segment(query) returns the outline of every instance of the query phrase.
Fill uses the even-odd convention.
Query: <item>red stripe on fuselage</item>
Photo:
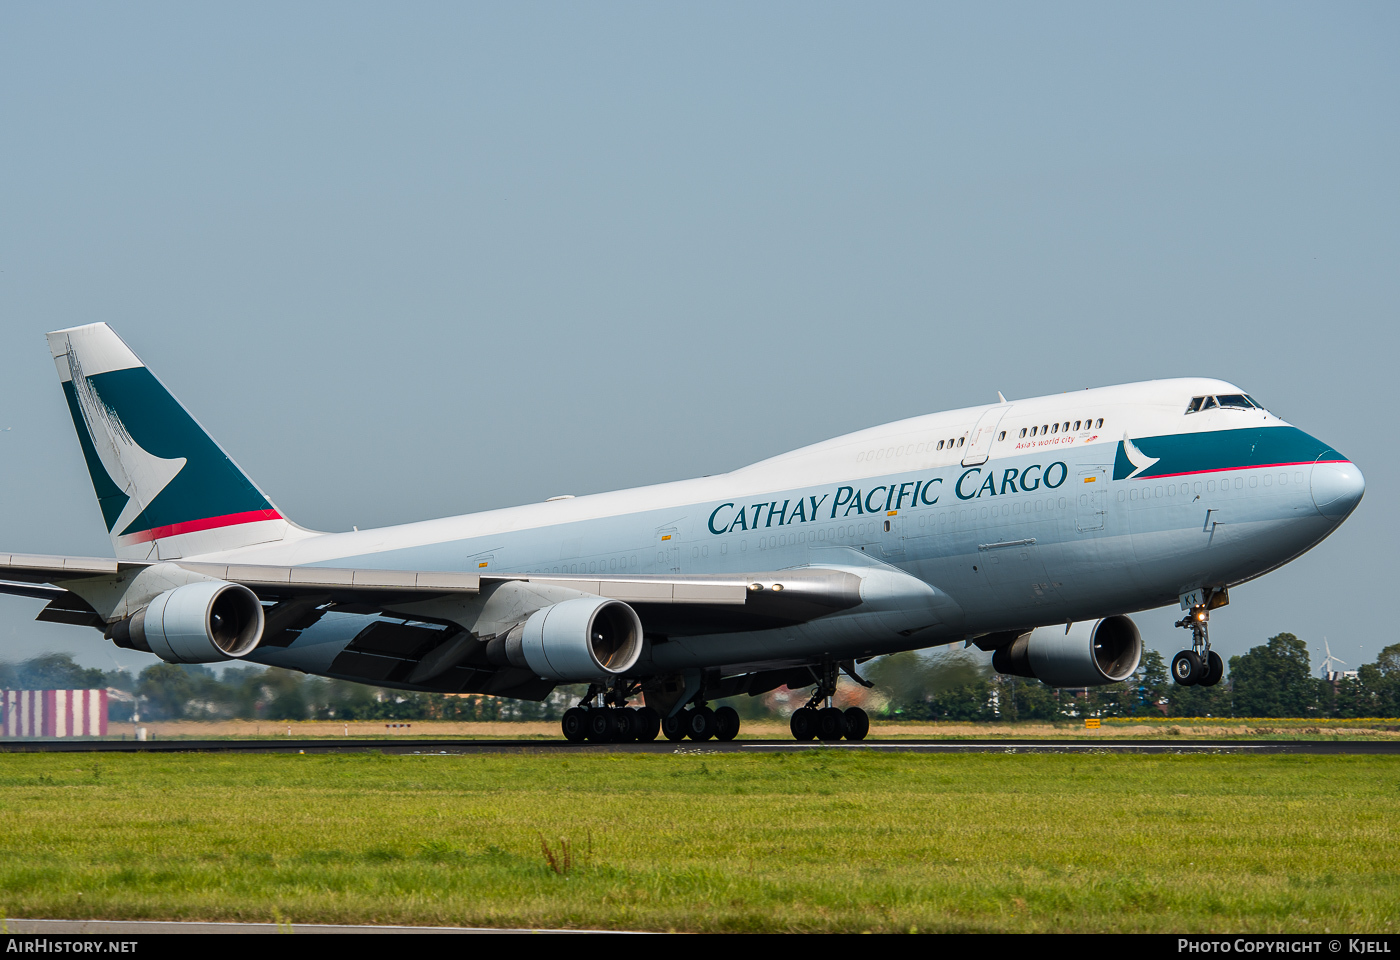
[[[1322,460],[1302,462],[1251,465],[1232,467],[1223,467],[1169,474],[1142,475],[1128,479],[1154,480],[1166,478],[1198,475],[1207,473],[1228,472],[1243,470],[1265,470],[1283,467],[1302,466],[1309,466],[1319,463],[1350,463],[1351,461],[1344,459],[1340,460]]]
[[[122,543],[140,543],[190,533],[259,521],[285,519],[274,509],[264,509],[194,520],[159,527],[120,536]]]

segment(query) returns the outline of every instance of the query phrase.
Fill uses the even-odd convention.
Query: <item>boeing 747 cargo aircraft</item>
[[[116,559],[0,554],[0,591],[46,600],[38,620],[92,625],[113,642],[180,664],[243,660],[403,690],[479,693],[539,701],[561,684],[588,684],[587,693],[562,721],[568,739],[734,738],[740,727],[736,711],[710,702],[786,686],[814,691],[791,721],[797,739],[862,739],[870,726],[863,711],[830,706],[840,672],[860,682],[859,664],[882,654],[961,641],[992,652],[996,670],[1071,688],[1122,681],[1137,668],[1143,644],[1130,613],[1179,602],[1191,640],[1171,664],[1181,684],[1215,684],[1224,670],[1206,631],[1211,611],[1228,602],[1228,590],[1300,556],[1335,530],[1363,498],[1364,477],[1345,456],[1276,416],[1237,386],[1214,379],[1175,379],[1115,386],[930,414],[838,437],[720,475],[372,530],[322,534],[294,524],[241,470],[107,325],[99,323],[47,335]]]

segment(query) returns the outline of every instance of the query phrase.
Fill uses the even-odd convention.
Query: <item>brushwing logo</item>
[[[187,458],[166,459],[154,456],[134,441],[115,409],[105,403],[83,372],[82,365],[70,340],[67,345],[67,360],[74,391],[87,431],[100,462],[112,480],[130,498],[109,529],[120,533],[146,509],[187,464]]]
[[[1133,442],[1125,432],[1122,440],[1123,450],[1126,456],[1134,468],[1132,472],[1122,479],[1132,479],[1159,462],[1161,458],[1150,457],[1143,453]]]

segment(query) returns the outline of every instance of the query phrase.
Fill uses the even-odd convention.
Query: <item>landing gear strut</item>
[[[860,707],[851,707],[843,711],[832,705],[838,675],[838,665],[835,661],[826,661],[813,671],[818,683],[809,702],[792,714],[789,728],[797,741],[810,741],[814,739],[831,742],[844,738],[851,741],[862,741],[869,732],[869,717]],[[853,663],[839,666],[855,679],[865,685],[870,685],[856,675]]]
[[[624,681],[611,685],[592,684],[578,704],[565,712],[561,722],[562,731],[567,740],[576,743],[585,741],[606,742],[653,741],[661,731],[662,723],[659,713],[651,707],[636,708],[627,706],[627,700],[638,692],[640,686]],[[602,705],[596,702],[601,694]]]
[[[1224,667],[1222,658],[1211,649],[1208,633],[1209,611],[1212,607],[1222,605],[1223,595],[1222,591],[1201,596],[1202,602],[1193,604],[1188,615],[1177,622],[1174,626],[1190,629],[1193,637],[1191,649],[1180,651],[1172,660],[1171,673],[1177,684],[1185,686],[1195,685],[1214,686],[1223,678]]]

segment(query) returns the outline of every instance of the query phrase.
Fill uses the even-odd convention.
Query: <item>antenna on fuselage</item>
[[[1004,396],[1001,391],[997,391],[998,399],[999,397],[999,402],[1004,404],[1008,402]]]

